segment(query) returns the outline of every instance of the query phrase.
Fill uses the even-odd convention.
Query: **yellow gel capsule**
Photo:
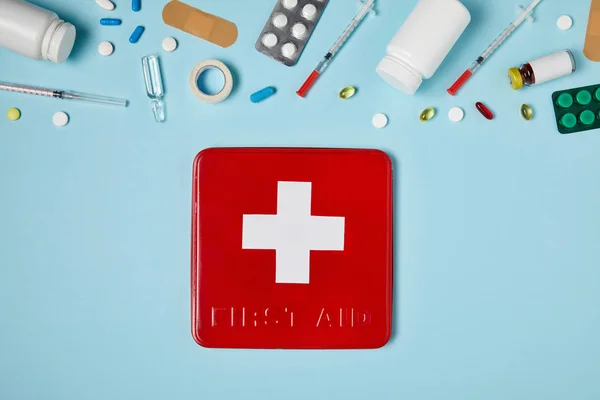
[[[12,121],[16,121],[16,120],[20,119],[21,113],[19,109],[15,108],[10,108],[7,112],[6,114],[8,119]]]
[[[523,104],[521,107],[520,111],[521,115],[526,121],[530,121],[533,117],[533,111],[531,107],[527,104]]]
[[[352,97],[353,97],[356,92],[356,88],[352,86],[347,86],[340,91],[339,96],[342,99],[348,99]]]
[[[435,110],[433,107],[429,107],[422,111],[422,112],[420,115],[420,121],[424,122],[427,121],[431,120],[435,115]]]

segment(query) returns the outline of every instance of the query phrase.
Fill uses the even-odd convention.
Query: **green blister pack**
[[[600,84],[587,86],[558,91],[553,93],[552,98],[558,130],[561,134],[568,134],[600,128]]]

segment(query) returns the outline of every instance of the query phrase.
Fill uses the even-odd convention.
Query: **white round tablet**
[[[53,116],[52,120],[53,120],[54,125],[58,127],[62,127],[68,124],[69,120],[69,116],[64,112],[56,112]]]
[[[380,129],[385,127],[388,123],[388,119],[386,115],[382,113],[378,113],[374,115],[372,119],[372,123],[374,127]]]
[[[288,22],[288,21],[287,17],[283,14],[278,14],[273,18],[272,22],[274,26],[278,28],[282,28],[286,26]]]
[[[567,30],[571,28],[573,24],[573,21],[571,17],[567,15],[563,15],[559,17],[557,21],[557,25],[560,30]]]
[[[98,50],[99,54],[103,56],[110,56],[114,51],[114,47],[111,42],[106,41],[99,43]]]
[[[298,3],[298,0],[282,0],[282,3],[284,7],[291,10],[292,9],[296,7]]]
[[[300,39],[304,38],[307,32],[307,28],[304,24],[300,23],[296,23],[292,28],[292,35],[298,39]]]
[[[102,8],[108,11],[111,11],[115,9],[115,5],[109,0],[96,0],[96,4],[100,6]]]
[[[278,39],[276,35],[272,33],[266,33],[262,38],[262,42],[266,47],[270,48],[274,47],[277,44],[278,40]]]
[[[283,45],[281,51],[284,57],[291,59],[296,53],[297,49],[295,44],[288,42]]]
[[[308,3],[310,4],[305,5],[302,10],[302,14],[304,18],[311,20],[316,16],[317,11],[316,7],[312,4]]]
[[[164,51],[168,52],[172,52],[177,49],[178,44],[176,40],[172,37],[167,37],[163,39],[162,43],[162,47]]]
[[[463,119],[465,114],[462,108],[458,107],[455,107],[451,108],[448,114],[448,118],[453,122],[459,122]]]

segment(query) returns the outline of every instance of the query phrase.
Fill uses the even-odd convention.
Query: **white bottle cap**
[[[52,23],[46,34],[47,40],[47,48],[43,55],[44,58],[55,63],[62,63],[68,58],[73,48],[76,36],[76,29],[72,24],[59,20],[52,21]],[[43,39],[46,43],[46,38]]]
[[[395,88],[407,94],[411,95],[415,93],[422,83],[422,77],[417,73],[405,64],[396,60],[389,56],[387,56],[382,59],[377,68],[376,71],[386,82]]]

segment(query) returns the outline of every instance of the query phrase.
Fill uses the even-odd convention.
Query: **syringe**
[[[450,95],[454,96],[456,93],[466,82],[481,66],[502,43],[512,34],[521,23],[529,17],[533,10],[542,0],[533,0],[533,2],[521,12],[519,16],[503,31],[458,79],[447,91]]]
[[[0,91],[8,91],[20,93],[55,98],[73,100],[77,100],[100,104],[127,107],[127,100],[103,96],[82,93],[70,91],[65,91],[42,88],[10,83],[0,82]]]
[[[297,92],[298,96],[305,97],[318,78],[325,70],[336,53],[340,50],[344,43],[351,35],[368,12],[374,13],[373,9],[375,0],[365,0],[360,10],[333,45],[302,86]]]

